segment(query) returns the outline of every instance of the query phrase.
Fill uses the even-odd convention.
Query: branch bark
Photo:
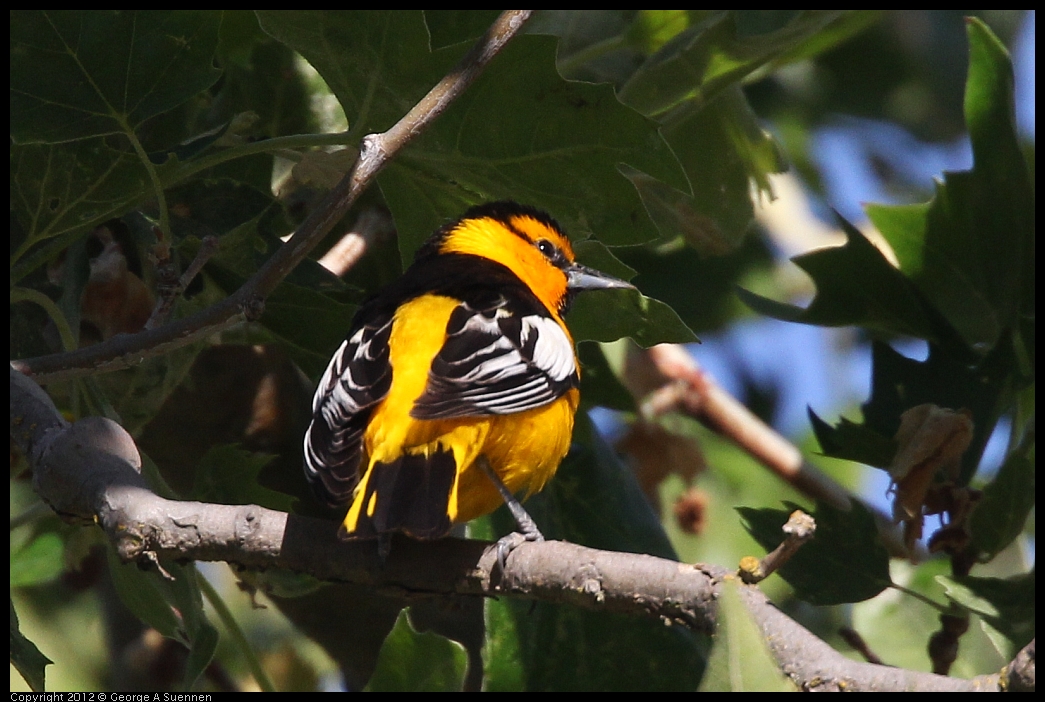
[[[55,511],[69,518],[98,523],[124,560],[153,565],[165,558],[226,562],[253,569],[279,568],[311,575],[325,581],[356,583],[417,598],[444,595],[512,596],[655,618],[709,634],[715,631],[715,601],[722,581],[739,577],[722,567],[684,564],[650,556],[603,551],[563,542],[524,543],[510,553],[503,573],[498,567],[495,543],[450,539],[426,543],[397,538],[387,561],[382,565],[372,542],[341,542],[334,523],[274,511],[254,505],[232,506],[163,499],[150,491],[140,473],[140,460],[132,439],[117,423],[93,416],[70,425],[62,419],[48,396],[30,379],[11,368],[11,436],[33,467],[34,488]],[[741,586],[742,595],[783,671],[802,689],[959,691],[996,690],[1003,684],[1000,673],[964,680],[849,660],[775,608],[755,586]]]

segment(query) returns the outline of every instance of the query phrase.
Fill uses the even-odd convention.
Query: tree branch
[[[603,551],[563,542],[524,543],[510,553],[503,574],[497,566],[497,545],[486,542],[451,539],[423,543],[404,538],[395,540],[388,561],[380,563],[373,542],[342,542],[336,536],[336,524],[266,509],[255,505],[234,506],[167,500],[152,493],[139,473],[141,462],[131,437],[119,425],[104,418],[89,417],[70,425],[63,420],[48,397],[32,380],[11,369],[11,436],[32,464],[35,490],[61,515],[100,525],[125,561],[154,564],[161,558],[222,561],[248,568],[279,568],[311,575],[322,580],[356,583],[418,597],[452,594],[518,597],[649,617],[708,633],[715,631],[715,602],[721,582],[738,576],[720,567],[683,564],[651,556]],[[962,691],[999,689],[1001,678],[998,674],[963,680],[854,661],[850,661],[775,608],[756,587],[741,586],[741,593],[781,668],[802,689]]]
[[[645,415],[652,416],[674,411],[688,415],[733,442],[781,479],[802,493],[844,511],[848,511],[854,497],[846,489],[805,459],[795,446],[756,416],[708,375],[682,345],[662,344],[629,355],[624,380]],[[904,543],[902,534],[890,518],[872,505],[863,504],[874,516],[880,534],[891,555],[907,558],[912,554]]]
[[[402,118],[386,132],[364,136],[356,163],[291,237],[243,286],[222,301],[190,316],[153,329],[129,335],[119,335],[105,342],[78,350],[16,361],[14,367],[43,384],[96,373],[120,370],[141,362],[144,358],[160,355],[230,327],[244,320],[251,321],[260,318],[267,297],[344,216],[381,170],[399,151],[420,134],[478,77],[486,66],[521,29],[533,12],[528,10],[505,11],[454,69],[446,76]]]

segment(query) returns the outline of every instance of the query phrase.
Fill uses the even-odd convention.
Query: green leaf
[[[738,294],[745,303],[757,312],[782,320],[822,326],[858,325],[892,334],[911,336],[937,343],[944,343],[960,352],[963,347],[954,330],[925,299],[916,287],[899,271],[892,267],[882,254],[854,227],[839,216],[839,220],[847,239],[846,245],[818,250],[791,259],[812,277],[817,287],[816,298],[804,309],[770,300],[739,288]]]
[[[12,145],[10,151],[10,186],[11,208],[25,232],[25,237],[12,257],[12,263],[18,262],[11,274],[16,281],[48,260],[48,256],[68,246],[92,227],[122,213],[146,193],[149,187],[148,177],[141,163],[133,154],[115,150],[98,141],[80,141],[75,143],[54,145]],[[31,246],[50,239],[57,240],[43,255],[22,258]]]
[[[658,235],[633,187],[618,172],[622,162],[683,192],[689,192],[689,182],[653,122],[618,103],[610,86],[563,81],[554,68],[555,39],[524,35],[514,40],[491,64],[471,88],[428,130],[379,176],[380,186],[394,214],[406,260],[430,232],[468,207],[481,201],[507,198],[536,206],[553,214],[576,240],[591,232],[609,246],[644,243]]]
[[[1033,570],[1027,574],[1005,579],[967,576],[959,578],[938,576],[937,581],[944,587],[948,598],[965,608],[980,615],[987,623],[1010,640],[1014,651],[1022,648],[1035,637],[1035,605],[1036,599],[1035,574]]]
[[[773,137],[761,127],[739,87],[733,86],[725,90],[712,104],[701,106],[695,101],[688,102],[665,119],[664,136],[683,166],[692,185],[693,194],[682,192],[635,169],[622,166],[622,172],[632,181],[651,217],[664,237],[680,236],[703,256],[728,254],[739,246],[753,217],[752,186],[760,193],[771,195],[767,174],[783,172],[788,166],[786,158]]]
[[[395,626],[386,639],[381,651],[377,666],[366,688],[370,691],[402,692],[407,691],[461,691],[467,662],[467,656],[462,646],[442,636],[432,633],[418,633],[410,626],[405,610],[400,613]]]
[[[264,218],[282,212],[281,206],[271,193],[229,178],[206,178],[192,181],[184,185],[172,188],[168,192],[168,204],[175,212],[172,216],[172,229],[179,238],[197,237],[201,239],[207,235],[222,236],[222,259],[227,261],[232,243],[246,248],[251,236],[261,229]],[[252,260],[245,267],[245,273],[254,273],[262,258],[255,250]],[[267,244],[272,249],[277,247],[277,236],[269,233]]]
[[[699,340],[669,306],[659,301],[631,291],[596,291],[578,296],[567,317],[567,323],[576,341],[592,340],[607,342],[629,336],[644,348],[661,343],[691,343]]]
[[[858,462],[883,469],[888,468],[896,452],[896,443],[891,437],[882,435],[864,424],[857,424],[842,416],[837,426],[833,427],[821,419],[809,407],[808,412],[812,427],[824,455]]]
[[[425,10],[425,21],[431,35],[432,48],[437,49],[457,44],[461,42],[478,40],[489,28],[500,15],[500,11],[484,9],[463,9],[461,10]]]
[[[331,355],[345,338],[356,309],[356,305],[339,301],[330,295],[302,286],[284,281],[268,299],[261,323],[288,344],[288,350],[294,359],[310,377],[316,377],[324,371]]]
[[[106,550],[111,574],[116,591],[124,605],[144,623],[154,628],[164,636],[181,643],[190,650],[185,673],[185,688],[189,688],[202,673],[213,658],[218,642],[217,632],[205,616],[201,594],[197,580],[198,574],[193,564],[184,565],[171,561],[162,561],[163,574],[154,564],[146,570],[136,564],[122,564],[110,544]]]
[[[52,11],[27,10],[11,12],[11,136],[17,143],[55,143],[124,132],[135,128],[147,119],[174,108],[214,84],[222,73],[212,65],[222,14],[214,10],[149,10],[74,10]]]
[[[621,101],[650,116],[663,112],[688,99],[694,99],[701,104],[709,102],[724,88],[737,85],[744,77],[815,36],[834,23],[845,22],[850,11],[840,10],[823,11],[804,11],[791,17],[781,26],[770,27],[755,22],[749,14],[732,11],[716,11],[703,21],[690,27],[676,36],[646,61],[620,90]]]
[[[182,682],[184,689],[188,690],[192,689],[196,682],[204,673],[214,657],[219,641],[219,634],[216,628],[204,619],[200,624],[193,640],[185,665],[185,669]]]
[[[571,605],[529,602],[512,599],[488,602],[488,644],[485,651],[488,663],[486,685],[490,690],[561,691],[622,690],[665,691],[693,690],[698,683],[703,666],[698,636],[684,628],[624,615],[584,610]]]
[[[421,10],[367,10],[343,11],[269,10],[256,13],[264,31],[302,55],[319,72],[342,106],[349,123],[351,134],[357,139],[368,133],[385,131],[407,112],[446,72],[468,47],[458,46],[435,52],[429,51],[429,35]]]
[[[632,412],[636,410],[634,398],[621,382],[607,360],[600,345],[595,343],[580,343],[576,348],[581,365],[581,399],[583,407],[599,406],[622,411]]]
[[[27,587],[46,583],[55,580],[64,570],[64,542],[56,532],[43,532],[19,549],[10,551],[10,588]]]
[[[865,507],[854,501],[848,513],[820,503],[814,515],[817,527],[815,537],[803,546],[778,572],[794,589],[797,597],[813,605],[843,604],[862,601],[875,596],[891,584],[888,553],[880,541],[873,516]],[[775,549],[783,540],[781,528],[798,505],[786,503],[788,510],[737,508],[749,533],[768,551]]]
[[[970,18],[967,25],[970,50],[969,72],[965,97],[965,114],[972,144],[974,167],[969,172],[947,173],[930,203],[897,207],[874,205],[866,207],[869,217],[896,252],[901,268],[962,335],[965,343],[983,353],[994,347],[1005,330],[1015,326],[1021,314],[1033,314],[1035,282],[1034,252],[1035,220],[1034,194],[1028,167],[1015,130],[1012,65],[1005,48],[982,22]]]
[[[156,356],[146,358],[134,366],[118,371],[97,375],[82,381],[91,383],[119,415],[122,426],[136,436],[158,412],[166,400],[188,374],[197,356],[210,343],[205,338]],[[203,307],[202,295],[190,300],[178,297],[174,309],[173,317],[186,316]]]
[[[306,261],[267,298],[260,323],[282,343],[295,362],[311,377],[318,377],[326,367],[331,355],[345,338],[357,306],[346,301],[346,291],[334,289],[341,286],[335,278],[314,262]],[[244,283],[247,277],[225,266],[226,262],[243,271],[257,255],[268,250],[265,237],[251,235],[247,237],[260,249],[254,251],[235,243],[226,248],[226,240],[222,240],[222,253],[206,265],[205,271],[229,295]],[[295,281],[318,281],[307,285]]]
[[[796,691],[795,686],[781,673],[777,662],[765,643],[760,627],[746,607],[740,595],[737,583],[728,580],[722,583],[721,595],[717,601],[717,624],[715,637],[705,673],[699,688],[699,692],[785,692]]]
[[[163,568],[174,578],[169,580],[159,573],[155,566],[148,569],[142,568],[135,564],[122,563],[110,544],[107,550],[110,571],[116,591],[121,600],[136,617],[165,636],[189,646],[190,642],[187,621],[189,610],[195,608],[198,614],[202,614],[202,599],[199,592],[194,587],[186,573],[186,567],[172,562],[163,564]]]
[[[971,547],[979,562],[988,562],[1017,538],[1023,531],[1028,517],[1034,506],[1036,497],[1035,454],[1033,439],[1025,439],[1016,449],[1009,454],[995,476],[983,489],[983,497],[970,517]]]
[[[292,511],[293,497],[262,487],[258,481],[259,474],[273,459],[274,455],[249,452],[234,444],[212,446],[200,461],[195,476],[192,498],[201,502],[236,505],[256,504],[275,510],[286,512]]]
[[[13,600],[10,600],[10,662],[34,692],[45,692],[45,667],[54,663],[40,652],[36,645],[21,633],[18,617],[14,607]]]

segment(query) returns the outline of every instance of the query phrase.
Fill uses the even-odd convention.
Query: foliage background
[[[477,200],[511,197],[552,211],[577,241],[582,260],[615,274],[636,271],[635,283],[654,300],[580,303],[569,321],[578,338],[610,341],[627,334],[643,342],[690,340],[687,327],[706,337],[752,317],[734,293],[736,285],[775,300],[808,300],[813,289],[779,258],[773,226],[748,224],[788,161],[813,199],[833,186],[814,139],[845,116],[893,122],[926,143],[949,143],[965,129],[966,34],[954,13],[674,12],[541,13],[460,101],[386,170],[358,208],[388,207],[400,238],[375,248],[341,285],[314,265],[302,265],[269,301],[260,324],[225,334],[224,342],[275,342],[313,379],[344,333],[353,304],[393,275],[430,231]],[[307,212],[336,158],[305,149],[356,142],[367,133],[388,128],[459,58],[497,13],[375,13],[15,13],[12,17],[12,359],[52,352],[59,337],[79,334],[79,300],[88,272],[90,228],[118,216],[144,259],[154,245],[152,222],[170,230],[176,258],[190,260],[205,233],[220,234],[221,245],[192,298],[179,302],[179,316],[235,290]],[[664,421],[674,433],[697,438],[710,469],[698,479],[707,505],[706,527],[699,536],[681,532],[669,508],[689,486],[675,473],[658,485],[664,536],[611,449],[585,423],[553,489],[530,502],[547,535],[597,546],[727,564],[763,549],[744,529],[732,507],[772,508],[804,499],[707,431],[675,417]],[[487,684],[491,689],[678,687],[696,683],[706,644],[629,621],[501,601],[488,607]],[[103,559],[86,557],[98,535],[42,517],[12,523],[12,593],[23,631],[49,656],[48,690],[104,689],[112,685],[101,623],[113,617]],[[777,577],[764,585],[784,609],[842,650],[837,626],[851,624],[894,665],[928,670],[925,641],[936,628],[937,612],[894,589],[845,608],[810,607]],[[129,430],[142,432],[201,349],[197,345],[135,370],[50,390],[71,415],[117,412]],[[334,665],[317,646],[294,632],[274,607],[252,611],[220,567],[207,566],[281,690],[330,683]],[[1033,293],[1033,258],[1004,251],[975,227],[968,242],[987,242],[979,256],[1000,266],[986,281],[1015,280],[983,309],[947,306],[961,295],[933,300],[961,334],[954,347],[995,348],[1028,314],[1024,297]],[[466,656],[435,634],[417,636],[401,621],[371,686],[377,688],[457,686]],[[860,324],[879,341],[895,341],[899,332],[940,342],[939,327],[918,327],[904,309],[893,319],[856,314],[844,296],[818,278],[819,324]],[[1013,438],[1007,462],[1026,465],[1002,497],[1026,491],[1034,444],[1017,451],[1027,415],[1033,416],[1033,385],[1006,363],[1007,401],[983,410],[1007,417]],[[615,408],[629,421],[634,404],[612,379],[620,348],[585,345],[585,401]],[[1012,641],[975,621],[952,673],[964,677],[996,669],[1010,658]],[[915,567],[893,562],[891,580],[943,603],[947,562],[937,559]],[[887,194],[906,203],[927,200],[933,191],[868,148]],[[975,575],[1005,578],[1028,573],[1026,540],[1012,542]],[[988,205],[1014,219],[992,223],[999,231],[1027,228],[1024,192],[1006,183]],[[782,391],[751,374],[741,391],[748,403],[772,420]],[[881,232],[910,232],[925,209],[870,210]],[[210,479],[226,500],[272,504],[242,477]],[[236,680],[246,680],[245,663],[223,631],[216,657]],[[227,448],[206,463],[258,472],[263,462]],[[1021,15],[993,11],[983,17],[1006,44],[1013,38]],[[838,481],[857,487],[862,469],[851,462],[817,459]],[[35,503],[26,481],[12,482],[12,515],[22,515]],[[858,263],[846,272],[863,277],[861,288],[900,286]],[[1005,172],[1025,158],[995,141],[985,145]],[[761,311],[799,319],[802,315],[746,296]],[[26,290],[46,294],[58,311],[25,302]],[[56,283],[45,269],[64,250],[66,263]],[[833,453],[822,441],[804,440],[805,454]],[[916,251],[889,239],[905,267]],[[64,77],[82,71],[98,79],[91,87]],[[1016,520],[1011,536],[1033,532],[1033,521]],[[506,530],[499,514],[477,534]],[[1009,504],[998,511],[1025,515],[1030,506]],[[948,187],[973,187],[966,179],[948,176]],[[153,197],[158,183],[167,192],[165,205]],[[73,52],[58,38],[81,37]],[[12,690],[26,685],[12,667]],[[295,160],[292,185],[280,180]]]

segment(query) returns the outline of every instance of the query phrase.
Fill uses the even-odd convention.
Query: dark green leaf
[[[659,301],[631,291],[590,291],[577,296],[567,316],[567,323],[576,341],[590,340],[608,342],[628,336],[646,348],[657,343],[687,343],[699,340],[670,307]],[[598,241],[590,240],[576,244],[577,259],[601,272],[626,280],[634,276],[634,271],[618,259]]]
[[[183,688],[187,690],[193,689],[196,682],[204,673],[214,657],[219,641],[219,635],[217,629],[204,618],[198,625],[185,665],[183,680]]]
[[[610,366],[599,345],[594,343],[582,343],[577,346],[578,356],[581,362],[581,399],[584,407],[600,406],[623,411],[635,411],[635,401],[632,395],[622,384]]]
[[[575,240],[593,232],[607,246],[637,244],[658,236],[634,188],[617,171],[621,162],[688,193],[688,181],[653,123],[618,103],[610,86],[562,81],[554,66],[555,41],[549,37],[525,36],[517,38],[494,60],[476,83],[379,178],[382,190],[395,216],[405,261],[430,232],[471,205],[486,200],[508,198],[545,209],[556,217]]]
[[[599,291],[582,295],[575,301],[567,318],[567,323],[576,341],[592,340],[606,342],[613,341],[628,336],[644,347],[662,343],[689,343],[699,340],[669,306],[661,302],[634,292],[619,291]]]
[[[212,66],[222,14],[213,10],[149,10],[107,10],[17,11],[11,13],[11,137],[19,143],[54,143],[122,132],[136,127],[148,118],[174,108],[217,81],[221,72]]]
[[[1011,390],[1006,369],[1012,369],[1010,353],[1006,347],[1000,347],[980,364],[972,365],[954,358],[938,347],[930,346],[928,358],[924,361],[913,360],[903,356],[884,343],[876,342],[872,345],[872,392],[870,400],[862,406],[865,426],[884,437],[894,437],[899,426],[901,413],[923,403],[956,410],[963,409],[971,412],[974,428],[973,441],[963,457],[959,485],[966,485],[975,473],[980,457],[998,419],[999,407],[1008,406]]]
[[[325,369],[330,357],[346,336],[356,309],[356,305],[340,302],[331,296],[307,287],[283,282],[267,300],[261,323],[288,344],[287,349],[294,359],[309,376],[316,377]]]
[[[637,272],[619,259],[615,253],[626,249],[619,248],[612,250],[596,239],[589,239],[573,243],[573,248],[578,262],[602,272],[629,282]]]
[[[12,262],[17,264],[12,273],[16,280],[43,264],[51,256],[70,245],[75,238],[84,234],[92,227],[123,213],[148,192],[148,177],[141,163],[133,154],[117,151],[96,140],[56,145],[12,145],[10,152],[10,179],[11,209],[24,228],[26,238],[14,255]],[[52,239],[57,241],[41,255],[35,255],[19,260],[31,246]]]
[[[970,528],[973,552],[979,561],[988,562],[1022,533],[1028,516],[1034,506],[1036,494],[1035,481],[1034,440],[1029,438],[1008,455],[998,472],[983,490],[983,496],[971,517]]]
[[[756,311],[782,320],[824,326],[858,325],[892,334],[907,335],[937,343],[945,342],[959,351],[962,346],[953,329],[924,298],[910,280],[890,265],[883,255],[853,225],[838,217],[848,240],[845,245],[816,251],[796,257],[792,260],[812,277],[817,287],[816,297],[806,309],[769,300],[742,289],[737,291],[743,301]]]
[[[200,632],[200,623],[205,621],[202,606],[202,598],[195,580],[195,567],[191,564],[186,566],[170,561],[164,561],[162,565],[167,575],[159,573],[155,566],[140,567],[136,564],[121,563],[111,545],[107,550],[110,571],[116,591],[121,600],[135,616],[168,638],[178,641],[191,648],[194,636]]]
[[[434,633],[418,633],[411,627],[404,609],[400,614],[395,626],[386,639],[381,651],[377,666],[366,689],[372,691],[461,691],[468,656],[460,645]]]
[[[721,255],[737,249],[753,217],[752,189],[769,196],[768,174],[787,170],[787,160],[773,137],[761,127],[739,87],[734,86],[725,90],[711,104],[701,105],[694,101],[686,103],[664,119],[663,135],[684,167],[692,185],[693,194],[689,195],[634,169],[621,168],[642,196],[643,202],[664,237],[682,236],[689,245],[705,256]]]
[[[555,39],[525,35],[515,39],[436,123],[416,140],[379,177],[380,186],[397,222],[404,262],[430,233],[477,202],[509,198],[551,211],[575,237],[594,232],[608,245],[635,244],[657,236],[634,189],[616,171],[622,162],[687,193],[690,184],[653,123],[618,103],[611,87],[562,81],[555,68]],[[355,135],[384,130],[404,115],[461,56],[461,45],[430,51],[421,13],[376,11],[349,13],[260,13],[262,28],[302,53],[317,68],[343,105]]]
[[[343,300],[344,295],[330,291],[321,291],[315,286],[298,285],[288,280],[279,285],[266,301],[264,312],[259,322],[284,344],[287,352],[309,377],[318,377],[326,367],[332,354],[344,339],[349,329],[356,306]],[[219,287],[229,293],[239,288],[247,279],[213,260],[205,269]],[[248,252],[233,246],[230,252],[234,265],[245,264],[251,257]],[[313,262],[304,262],[302,267],[319,267]],[[252,240],[264,247],[263,238],[257,237]],[[237,251],[243,254],[239,263],[235,261]],[[291,277],[307,275],[306,270]]]
[[[256,504],[275,510],[286,512],[292,511],[293,497],[262,487],[258,481],[258,476],[275,456],[247,451],[236,445],[226,444],[211,447],[200,461],[195,477],[192,499],[203,502],[234,505]]]
[[[703,669],[699,638],[684,628],[624,615],[584,610],[568,605],[528,602],[513,599],[488,602],[490,629],[488,656],[497,663],[487,670],[487,688],[492,690],[559,691],[625,690],[660,691],[690,691],[695,689]]]
[[[655,11],[639,12],[623,9],[606,9],[543,10],[537,11],[525,30],[531,34],[548,34],[559,38],[557,67],[565,79],[596,83],[608,82],[617,86],[622,84],[651,49],[646,48],[666,35],[664,41],[688,25],[685,11]],[[663,15],[675,15],[675,22]],[[681,22],[676,16],[681,13]]]
[[[974,166],[972,171],[946,174],[930,203],[900,207],[874,205],[867,208],[868,215],[896,251],[901,268],[958,331],[968,345],[983,352],[995,347],[1004,331],[1016,325],[1020,313],[1033,314],[1035,285],[1034,250],[1035,217],[1034,196],[1027,164],[1015,130],[1012,66],[1008,54],[995,36],[979,20],[968,19],[970,62],[965,98],[965,115],[972,143]]]
[[[858,462],[884,469],[888,468],[896,452],[896,443],[892,438],[883,435],[863,424],[857,424],[842,416],[837,426],[833,427],[826,423],[809,408],[808,413],[812,427],[824,455]]]
[[[10,600],[10,662],[34,692],[45,692],[45,667],[53,662],[40,652],[36,645],[21,633],[18,618],[14,606],[13,600]]]
[[[433,50],[453,45],[465,41],[476,41],[485,33],[500,14],[499,10],[477,9],[463,9],[461,10],[425,10],[425,21],[431,36],[431,43]]]
[[[457,47],[434,53],[429,50],[429,36],[421,10],[362,10],[350,11],[269,10],[256,12],[261,26],[266,33],[303,55],[323,78],[343,107],[352,134],[357,139],[368,133],[387,130],[411,108],[446,72],[468,47]]]
[[[875,596],[891,584],[889,573],[889,555],[879,539],[873,515],[855,500],[849,513],[820,503],[814,515],[817,524],[815,537],[803,546],[778,572],[794,589],[797,597],[813,605],[843,604],[862,601]],[[781,529],[797,506],[787,502],[788,510],[737,508],[749,533],[768,551],[775,549],[784,539]]]
[[[1035,571],[1026,574],[1006,579],[967,576],[959,578],[940,576],[936,579],[945,587],[948,598],[965,608],[980,615],[985,621],[1011,641],[1013,651],[1021,649],[1035,637],[1035,606],[1036,600]]]
[[[271,210],[279,211],[280,205],[270,192],[264,192],[254,187],[229,179],[215,179],[195,180],[183,186],[172,188],[168,193],[168,205],[173,210],[172,227],[175,235],[182,238],[190,236],[201,238],[207,235],[225,236],[235,234],[237,229],[250,223],[253,228],[246,231],[251,233],[259,227],[256,222]],[[241,242],[234,236],[222,241],[222,260],[228,261],[231,244]],[[253,251],[254,256],[247,266],[247,273],[256,271],[261,259],[260,251]],[[278,245],[273,235],[269,240],[269,247],[273,249]],[[247,232],[240,232],[241,236],[247,236]]]

